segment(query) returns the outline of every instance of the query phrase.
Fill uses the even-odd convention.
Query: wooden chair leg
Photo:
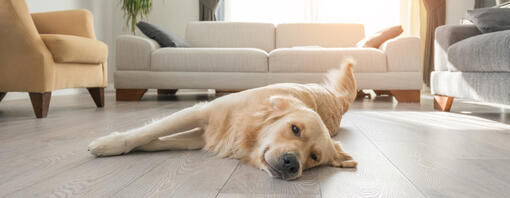
[[[7,93],[8,92],[0,92],[0,101],[2,101],[2,100]]]
[[[178,90],[179,89],[158,89],[157,92],[158,95],[171,95],[175,94]]]
[[[104,88],[87,88],[91,96],[95,103],[98,108],[104,107]]]
[[[116,89],[116,100],[119,101],[137,101],[141,100],[141,99],[147,90],[148,89]]]
[[[434,109],[439,110],[446,112],[449,112],[453,103],[454,97],[444,96],[439,95],[435,95],[434,98]]]
[[[51,92],[37,93],[30,92],[29,94],[34,111],[35,114],[37,118],[43,118],[47,117],[48,112],[51,98]]]
[[[400,102],[407,103],[407,102],[418,103],[420,102],[420,90],[391,90],[391,95],[393,95],[399,103]]]

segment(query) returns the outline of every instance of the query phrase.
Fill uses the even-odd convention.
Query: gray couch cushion
[[[166,28],[161,27],[142,21],[141,21],[136,24],[137,26],[140,30],[144,34],[151,39],[155,40],[162,47],[189,47],[189,45],[185,40],[181,38],[175,33],[171,31]]]
[[[505,30],[510,30],[510,8],[484,8],[480,9],[472,10],[467,11],[466,15],[467,19],[473,22],[478,28],[481,32],[486,33]]]
[[[448,49],[448,59],[450,64],[448,64],[448,70],[451,71],[476,72],[510,72],[510,30],[502,31],[485,34],[469,38],[451,45]]]

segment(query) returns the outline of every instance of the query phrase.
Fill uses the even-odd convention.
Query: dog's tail
[[[336,91],[343,100],[344,98],[344,104],[349,105],[355,100],[357,93],[357,88],[355,79],[353,71],[353,68],[356,63],[352,58],[346,58],[341,64],[339,69],[330,70],[327,75],[324,85]]]

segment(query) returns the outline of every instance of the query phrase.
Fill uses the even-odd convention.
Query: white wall
[[[447,0],[446,3],[446,24],[459,24],[462,19],[464,18],[465,14],[466,11],[474,8],[474,4],[475,0]]]
[[[50,11],[63,10],[79,8],[84,8],[86,3],[86,1],[78,0],[27,0],[27,4],[30,12],[41,12]]]

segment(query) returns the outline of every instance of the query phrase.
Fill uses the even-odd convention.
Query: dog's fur
[[[303,170],[320,165],[330,165],[336,167],[356,167],[357,163],[347,154],[343,151],[339,143],[334,142],[331,137],[337,133],[342,117],[356,97],[356,87],[353,72],[353,61],[349,60],[341,65],[340,69],[330,71],[325,82],[321,84],[296,84],[288,83],[271,85],[264,87],[252,89],[224,96],[207,103],[201,103],[177,112],[165,118],[147,125],[141,128],[131,130],[124,133],[114,133],[97,139],[89,145],[90,152],[97,156],[107,156],[123,154],[134,150],[149,151],[187,149],[202,149],[216,153],[220,156],[239,159],[265,171],[272,176],[288,179],[294,179],[300,176]],[[288,175],[282,174],[275,166],[280,163],[282,154],[291,153],[296,156],[299,162],[299,169],[296,174]],[[292,129],[293,125],[300,129],[300,133],[296,135]]]

